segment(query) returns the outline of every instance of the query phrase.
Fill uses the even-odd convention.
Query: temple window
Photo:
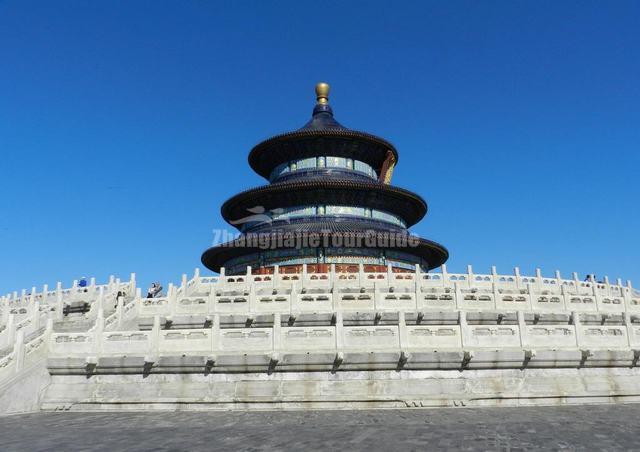
[[[273,220],[285,220],[295,218],[329,215],[336,216],[343,216],[372,219],[400,226],[406,227],[406,223],[398,216],[391,213],[369,208],[356,206],[334,205],[320,205],[316,206],[295,206],[279,209],[272,212],[272,216]],[[247,229],[251,229],[250,225]]]
[[[326,156],[314,157],[290,161],[279,165],[274,168],[270,175],[270,181],[273,181],[286,174],[293,172],[318,168],[336,168],[345,169],[351,171],[356,171],[372,178],[377,178],[376,172],[369,164],[349,158]]]

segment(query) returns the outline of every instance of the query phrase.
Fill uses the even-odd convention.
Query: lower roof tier
[[[299,206],[318,204],[328,204],[365,207],[388,212],[402,218],[408,227],[420,221],[427,212],[427,204],[420,196],[410,191],[373,181],[314,178],[310,179],[270,184],[245,191],[236,195],[225,202],[222,207],[222,215],[229,224],[242,224],[248,218],[257,214],[262,215],[276,209]]]
[[[274,231],[270,233],[255,233],[243,234],[235,240],[210,248],[203,253],[201,260],[206,267],[218,273],[223,266],[228,272],[234,268],[259,267],[308,263],[330,263],[375,264],[413,267],[417,264],[427,270],[441,266],[448,259],[448,251],[441,244],[411,235],[404,231],[383,230],[353,231],[323,229],[318,231],[300,231],[296,232]]]

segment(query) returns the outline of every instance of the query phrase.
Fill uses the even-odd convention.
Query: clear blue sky
[[[413,231],[443,243],[450,251],[449,269],[462,272],[470,262],[479,273],[494,264],[504,273],[518,265],[529,274],[539,265],[547,275],[556,269],[631,279],[640,286],[640,2],[500,1],[392,2],[36,1],[0,1],[0,293],[87,275],[104,280],[111,273],[125,277],[134,270],[141,280],[179,281],[181,272],[192,272],[212,238],[211,229],[226,227],[218,210],[222,202],[239,191],[265,183],[247,167],[247,153],[258,140],[305,124],[314,104],[313,84],[322,80],[332,84],[331,102],[340,123],[385,137],[396,145],[401,155],[393,183],[420,193],[430,204],[429,214]]]

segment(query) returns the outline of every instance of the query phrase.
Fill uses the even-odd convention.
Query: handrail
[[[221,327],[220,316],[213,316],[211,328],[160,330],[160,320],[156,317],[151,331],[96,331],[85,333],[56,333],[51,335],[50,344],[53,356],[141,356],[152,362],[157,356],[175,353],[182,355],[216,356],[252,353],[271,354],[277,360],[278,353],[331,353],[335,355],[351,351],[383,352],[394,351],[401,353],[445,351],[466,353],[473,350],[519,350],[531,357],[542,351],[576,351],[577,360],[588,356],[583,352],[606,351],[634,351],[623,359],[636,360],[640,346],[640,331],[627,320],[624,324],[591,325],[582,323],[579,316],[575,316],[571,324],[543,323],[528,324],[520,313],[515,324],[469,324],[466,312],[458,312],[458,322],[451,324],[408,324],[403,313],[398,313],[396,324],[374,325],[345,325],[341,315],[337,315],[334,324],[310,326],[282,325],[280,314],[276,315],[271,326],[250,328]]]

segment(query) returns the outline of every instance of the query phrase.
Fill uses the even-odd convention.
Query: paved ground
[[[497,450],[640,450],[640,405],[607,406],[462,409],[383,411],[252,412],[123,413],[55,413],[0,417],[0,451],[41,451],[45,450],[68,451],[142,451],[153,450],[176,451],[213,450],[369,450]]]

